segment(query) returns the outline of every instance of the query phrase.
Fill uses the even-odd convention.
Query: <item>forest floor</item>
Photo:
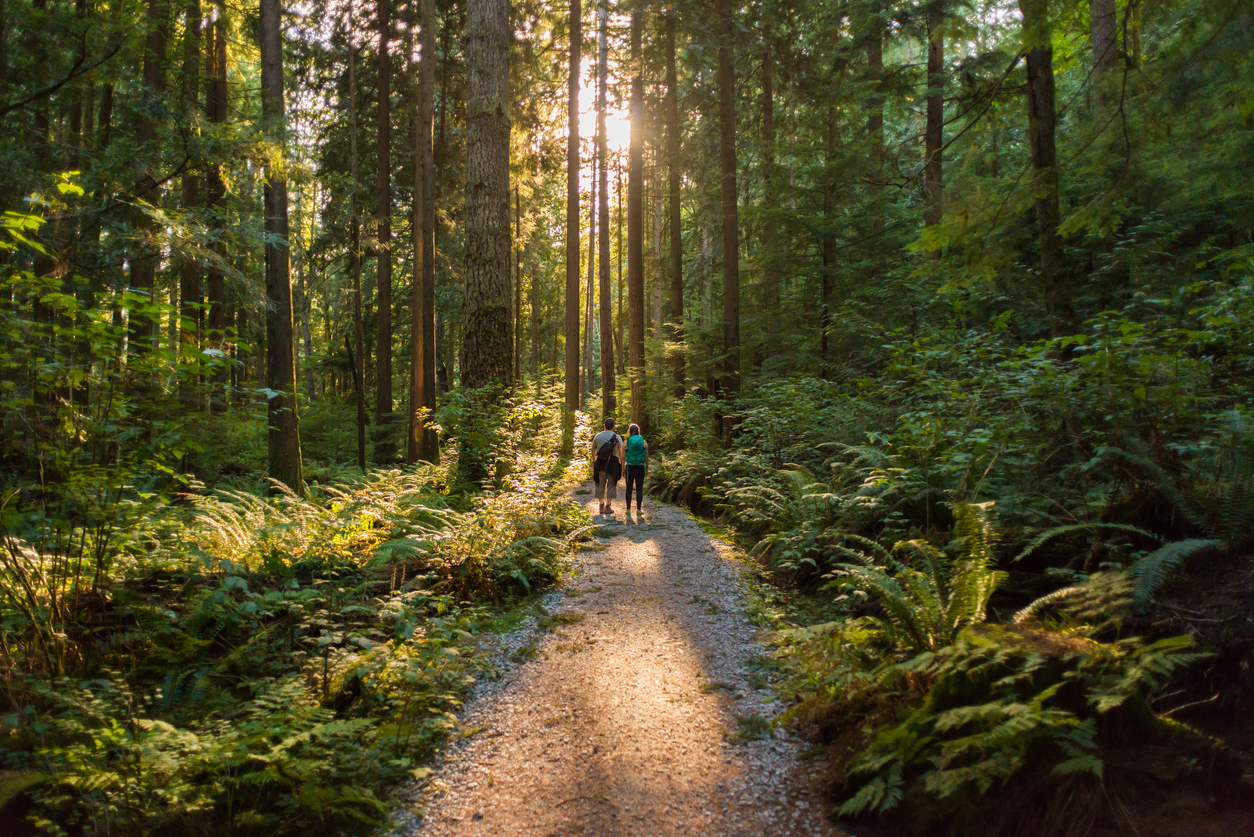
[[[503,676],[483,683],[468,702],[456,740],[443,753],[430,780],[414,792],[410,805],[420,818],[398,823],[397,833],[431,837],[455,835],[842,835],[825,816],[831,805],[819,794],[816,762],[799,759],[804,742],[769,723],[782,709],[771,684],[771,666],[746,610],[751,599],[738,550],[703,531],[686,512],[647,499],[644,515],[624,515],[621,500],[614,518],[594,518],[601,528],[599,543],[575,556],[574,577],[542,599],[542,612],[519,631],[501,636],[492,660]],[[574,492],[594,512],[588,484]]]

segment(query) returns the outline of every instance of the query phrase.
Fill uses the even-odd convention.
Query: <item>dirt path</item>
[[[450,835],[840,835],[824,818],[828,805],[812,790],[811,762],[797,761],[801,743],[766,724],[781,708],[753,662],[764,653],[743,610],[740,567],[731,548],[706,535],[683,511],[649,502],[643,520],[619,515],[607,528],[604,550],[580,553],[576,578],[545,600],[556,630],[546,634],[521,632],[505,639],[502,654],[532,660],[507,667],[503,679],[482,686],[461,720],[466,739],[449,747],[425,793],[423,821],[408,832],[423,837]],[[577,494],[595,512],[586,484]]]

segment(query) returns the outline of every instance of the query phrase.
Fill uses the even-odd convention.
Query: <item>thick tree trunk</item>
[[[675,343],[672,364],[673,391],[675,398],[682,398],[685,390],[684,323],[682,236],[680,135],[676,65],[675,22],[673,9],[666,17],[665,25],[666,47],[666,87],[665,113],[667,136],[668,202],[670,234],[669,250],[670,272],[670,340]]]
[[[722,388],[731,397],[740,390],[740,316],[738,258],[739,232],[738,228],[737,169],[735,138],[735,116],[734,10],[730,0],[716,0],[719,38],[718,67],[723,263],[723,339],[724,362]]]
[[[207,120],[220,129],[228,120],[228,98],[225,19],[226,9],[224,0],[216,0],[217,17],[211,28],[211,42],[206,49],[206,86],[205,107]],[[221,267],[212,267],[207,274],[205,284],[206,301],[209,307],[206,316],[204,339],[210,349],[223,350],[226,337],[226,296],[225,279]],[[210,217],[210,226],[215,241],[213,248],[219,260],[225,261],[225,208],[221,205],[225,199],[226,190],[219,165],[209,165],[206,186],[206,208]],[[227,383],[227,368],[223,365],[213,373],[208,406],[211,411],[220,411],[226,406],[223,390]]]
[[[644,315],[643,204],[643,105],[642,10],[633,9],[631,20],[631,60],[630,129],[628,164],[627,228],[628,274],[628,373],[630,380],[630,408],[632,420],[645,425],[644,401],[645,377],[644,354]]]
[[[183,105],[189,118],[199,107],[200,34],[201,14],[199,0],[188,0],[185,9],[183,80]],[[180,265],[179,291],[180,305],[178,310],[180,353],[191,353],[196,347],[196,307],[200,294],[200,270],[194,259],[186,258]],[[199,179],[195,173],[189,172],[182,177],[182,206],[186,212],[199,206]],[[186,408],[190,410],[196,406],[195,378],[189,376],[180,380],[180,394]]]
[[[1117,16],[1115,0],[1089,0],[1091,25],[1092,67],[1092,85],[1095,92],[1094,103],[1098,110],[1105,111],[1109,92],[1106,76],[1118,63],[1117,40]]]
[[[598,10],[599,22],[598,96],[597,103],[597,161],[599,172],[599,312],[602,382],[602,409],[606,416],[615,412],[615,358],[613,338],[610,257],[608,181],[608,146],[606,132],[606,117],[608,70],[608,5],[606,0],[601,0]]]
[[[778,320],[771,315],[779,307],[780,291],[780,279],[778,241],[778,225],[775,214],[778,204],[776,165],[776,132],[773,81],[774,63],[770,40],[770,31],[763,34],[767,41],[764,50],[762,68],[762,172],[765,215],[762,226],[763,269],[762,274],[763,285],[761,297],[767,318],[768,330],[773,333],[778,329]]]
[[[470,0],[467,9],[466,34],[466,182],[465,215],[466,226],[462,382],[469,389],[495,384],[508,388],[512,382],[510,302],[509,147],[510,136],[508,54],[509,32],[507,0]]]
[[[164,66],[166,54],[166,7],[162,0],[147,0],[147,31],[142,66],[142,77],[146,98],[151,106],[140,107],[137,122],[137,138],[140,148],[139,152],[141,160],[155,160],[160,157],[156,148],[157,128],[152,115],[157,110],[155,103],[165,88]],[[136,251],[130,259],[130,287],[154,300],[156,268],[161,253],[152,247],[151,239],[155,229],[151,216],[140,211],[135,218]],[[132,311],[129,320],[129,341],[135,354],[144,353],[152,347],[155,325],[150,316]],[[42,108],[36,110],[36,129],[42,143],[48,136],[47,112]],[[155,180],[151,171],[145,170],[143,182],[147,192],[145,199],[151,203],[158,199]]]
[[[304,489],[297,414],[292,303],[288,243],[287,181],[276,171],[267,171],[264,189],[264,224],[267,240],[265,247],[267,366],[267,387],[272,391],[268,399],[269,449],[269,468],[271,477],[284,483],[294,492],[303,497]],[[281,13],[279,0],[260,0],[261,80],[263,116],[272,138],[282,147],[285,118]]]
[[[928,41],[927,56],[927,87],[924,165],[925,197],[924,224],[928,227],[938,224],[943,216],[943,177],[942,162],[943,130],[944,47],[943,12],[939,2],[935,2],[927,10]],[[932,256],[939,257],[939,251],[934,251]]]
[[[588,240],[588,257],[584,303],[584,308],[582,364],[583,374],[581,386],[581,408],[586,412],[589,394],[594,388],[594,372],[592,356],[593,346],[592,340],[593,332],[594,287],[593,283],[595,266],[596,216],[597,203],[596,198],[596,164],[594,155],[593,167],[588,208],[589,233]]]
[[[409,461],[440,462],[437,432],[419,419],[419,411],[425,409],[428,421],[436,408],[435,347],[435,241],[434,232],[435,210],[435,178],[433,138],[435,46],[435,0],[420,0],[420,60],[418,70],[418,122],[415,149],[415,289],[413,303],[413,371],[411,375],[411,402]]]
[[[350,237],[349,257],[353,286],[353,299],[354,355],[352,359],[357,421],[357,454],[358,466],[364,473],[366,469],[366,430],[367,420],[365,382],[365,350],[361,282],[362,266],[361,262],[360,219],[358,215],[357,192],[360,175],[358,138],[356,61],[357,51],[355,45],[350,44],[348,59],[349,86],[350,160],[351,181],[349,195]],[[348,19],[351,28],[353,17],[353,7],[350,1]]]
[[[872,179],[870,210],[870,234],[877,239],[884,232],[883,189],[882,181],[884,158],[884,96],[881,89],[883,81],[883,32],[882,25],[877,19],[875,29],[867,44],[868,76],[875,86],[870,102],[870,114],[868,118],[867,129],[870,141]],[[876,240],[871,247],[878,249],[880,245]]]
[[[1059,197],[1059,179],[1055,140],[1055,85],[1052,64],[1051,28],[1048,17],[1048,0],[1018,0],[1023,17],[1023,43],[1026,53],[1029,135],[1040,253],[1040,278],[1052,331],[1056,333],[1074,322],[1071,294],[1061,263],[1061,250],[1058,229],[1060,220]]]
[[[623,198],[622,167],[620,162],[616,167],[617,245],[617,326],[615,335],[616,358],[618,363],[617,374],[626,375],[626,364],[624,342],[624,331],[626,320],[624,316],[624,248],[623,219],[624,207]]]
[[[571,0],[569,19],[568,116],[566,238],[565,327],[565,406],[563,436],[563,454],[570,455],[573,450],[574,414],[579,405],[580,374],[579,369],[579,272],[580,249],[579,180],[580,172],[579,115],[579,79],[582,45],[581,0]]]
[[[377,168],[376,192],[377,236],[376,261],[377,271],[376,412],[375,461],[381,464],[390,463],[397,456],[392,421],[393,400],[392,387],[392,268],[393,257],[391,242],[391,158],[390,86],[392,71],[389,47],[391,32],[391,0],[376,0],[379,43],[377,57]]]

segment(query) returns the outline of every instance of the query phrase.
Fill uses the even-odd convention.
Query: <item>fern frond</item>
[[[1187,539],[1167,544],[1135,563],[1130,570],[1134,583],[1134,599],[1139,602],[1145,602],[1151,599],[1174,570],[1184,561],[1193,555],[1206,549],[1221,548],[1225,545],[1222,541],[1213,539]]]
[[[1040,610],[1049,605],[1075,594],[1084,592],[1084,588],[1076,586],[1068,586],[1038,598],[1014,614],[1009,622],[1016,624],[1022,624],[1032,617]]]
[[[1054,538],[1082,531],[1103,530],[1113,530],[1126,532],[1157,540],[1162,538],[1142,528],[1126,524],[1094,522],[1055,527],[1040,533],[1018,554],[1011,559],[1011,563],[1018,562],[1031,554],[1045,543]]]

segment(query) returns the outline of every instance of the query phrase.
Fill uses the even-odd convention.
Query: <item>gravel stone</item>
[[[770,689],[751,689],[746,662],[765,651],[745,613],[741,557],[734,548],[706,534],[684,511],[649,501],[644,514],[600,519],[603,550],[577,553],[575,577],[541,599],[551,614],[571,614],[572,621],[540,635],[533,616],[516,632],[494,638],[488,657],[502,677],[478,684],[459,722],[467,735],[444,750],[430,779],[406,795],[408,812],[395,819],[392,834],[437,837],[445,835],[547,835],[778,837],[794,835],[842,836],[825,814],[832,807],[820,795],[806,766],[796,760],[803,743],[788,732],[765,725],[784,708]],[[517,664],[520,649],[534,644],[535,659]]]

